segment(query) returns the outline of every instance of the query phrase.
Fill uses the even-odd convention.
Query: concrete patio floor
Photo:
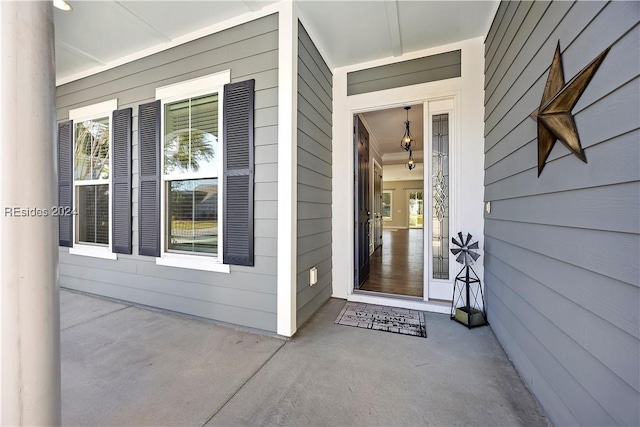
[[[468,330],[445,315],[426,313],[427,339],[337,325],[333,323],[344,304],[343,300],[332,299],[290,340],[251,333],[180,315],[61,290],[62,412],[63,425],[78,426],[204,426],[262,425],[331,426],[469,425],[544,426],[550,425],[503,351],[489,327]]]

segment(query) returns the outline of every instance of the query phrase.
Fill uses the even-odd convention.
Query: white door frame
[[[460,148],[459,131],[455,128],[460,125],[459,114],[460,90],[454,90],[435,94],[429,94],[416,98],[416,91],[406,91],[400,96],[395,96],[393,100],[387,100],[383,94],[390,91],[379,92],[377,97],[348,97],[351,105],[345,113],[352,124],[354,114],[399,107],[423,103],[424,143],[424,162],[431,162],[431,140],[432,116],[436,114],[449,113],[450,140],[450,184],[450,235],[459,223],[458,197],[455,189],[458,182],[456,178],[459,172],[457,154]],[[424,241],[424,288],[422,300],[403,296],[375,295],[354,292],[354,271],[355,261],[351,255],[350,285],[347,291],[347,300],[351,301],[372,303],[444,313],[450,313],[450,303],[441,300],[450,300],[453,290],[453,282],[454,276],[450,274],[450,280],[430,280],[432,268],[431,255],[431,226],[428,226]],[[428,220],[425,215],[424,223],[431,223],[431,181],[430,174],[424,177],[423,191],[425,196],[425,212],[429,211]],[[353,204],[353,181],[347,186],[349,195],[349,203]],[[354,177],[354,158],[349,158],[350,176]],[[349,235],[354,236],[355,230],[352,218],[349,222]],[[350,253],[353,254],[353,239],[350,241]]]
[[[484,231],[484,190],[483,186],[484,162],[484,77],[482,71],[484,64],[484,41],[481,37],[405,54],[399,57],[381,59],[355,65],[335,68],[333,72],[333,143],[332,152],[333,174],[332,227],[332,297],[354,300],[360,298],[360,294],[354,294],[350,287],[353,282],[353,203],[353,189],[347,184],[353,180],[352,133],[353,127],[352,116],[354,112],[434,101],[453,98],[454,113],[449,117],[452,121],[451,130],[456,139],[456,147],[451,148],[455,155],[452,159],[452,175],[464,173],[465,178],[451,184],[451,204],[456,206],[451,226],[455,234],[459,231],[469,232],[481,238]],[[461,77],[349,96],[347,73],[460,49],[462,53]],[[449,313],[450,304],[428,300],[403,300],[399,298],[374,298],[367,301],[398,306],[413,306],[417,309]],[[481,280],[485,277],[481,261],[474,267]],[[425,119],[428,128],[430,124],[427,115]],[[453,275],[459,267],[454,266]],[[435,104],[431,104],[435,112]]]

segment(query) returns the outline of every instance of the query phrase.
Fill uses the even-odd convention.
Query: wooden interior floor
[[[424,261],[423,229],[405,229],[393,230],[385,229],[383,233],[383,244],[375,250],[371,257],[369,277],[361,287],[361,290],[416,297],[423,297],[423,283]]]

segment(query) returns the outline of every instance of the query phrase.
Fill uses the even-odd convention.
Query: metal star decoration
[[[581,145],[576,125],[571,111],[578,101],[595,73],[604,59],[610,48],[604,51],[567,83],[565,85],[559,41],[558,42],[545,87],[540,107],[529,116],[538,123],[538,176],[540,176],[549,155],[556,141],[559,140],[580,159],[586,163],[587,161]]]

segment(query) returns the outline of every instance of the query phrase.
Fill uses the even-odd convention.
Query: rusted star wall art
[[[604,51],[567,83],[565,84],[560,48],[560,43],[558,42],[544,90],[540,107],[529,116],[538,123],[538,176],[540,176],[550,153],[557,140],[561,141],[565,146],[579,158],[586,163],[587,161],[579,139],[578,131],[571,111],[578,101],[595,73],[604,59],[610,48]]]

